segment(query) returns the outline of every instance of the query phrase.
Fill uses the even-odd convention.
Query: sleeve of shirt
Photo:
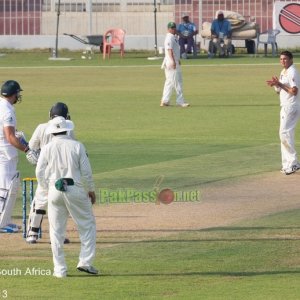
[[[172,49],[172,45],[173,47],[172,43],[171,38],[170,40],[169,36],[167,36],[165,42],[165,49],[167,50]]]
[[[39,150],[41,148],[40,145],[40,139],[41,141],[40,132],[40,126],[38,126],[35,130],[29,142],[29,148],[35,150]]]
[[[295,70],[293,69],[291,73],[290,72],[288,77],[289,85],[291,87],[297,87],[299,90],[299,76]]]
[[[48,181],[45,176],[45,173],[48,162],[47,163],[46,152],[46,147],[43,147],[43,148],[40,153],[36,168],[36,177],[38,181],[42,188],[47,189],[48,187]]]
[[[4,114],[3,119],[3,127],[16,127],[16,123],[14,114],[12,112],[8,112]]]
[[[87,185],[88,191],[95,191],[94,181],[93,180],[92,175],[92,171],[90,163],[85,149],[83,145],[81,143],[80,146],[80,170],[83,180],[86,184]]]

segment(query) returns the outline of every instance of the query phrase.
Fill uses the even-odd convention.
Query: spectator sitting
[[[178,26],[177,30],[178,36],[179,34],[180,55],[181,58],[187,58],[187,54],[189,54],[192,52],[192,48],[194,49],[195,44],[194,37],[198,32],[197,28],[196,30],[196,25],[189,20],[189,16],[185,15],[184,15],[182,19],[184,21]],[[185,44],[187,44],[187,49],[185,49]]]
[[[210,47],[209,51],[211,56],[213,56],[217,51],[218,50],[220,58],[221,57],[231,56],[231,39],[232,31],[230,22],[226,19],[225,20],[223,11],[217,11],[216,15],[217,17],[212,23],[211,27],[211,31],[212,43],[210,43]]]

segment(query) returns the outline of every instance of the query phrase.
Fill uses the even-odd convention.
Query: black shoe
[[[90,274],[97,275],[99,273],[97,269],[96,269],[92,266],[77,266],[77,270],[83,272],[89,273]]]

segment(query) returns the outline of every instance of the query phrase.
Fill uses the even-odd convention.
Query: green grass
[[[206,184],[212,185],[221,180],[237,180],[242,177],[274,171],[280,169],[280,158],[278,138],[279,112],[279,101],[273,90],[266,86],[265,80],[280,72],[278,58],[238,56],[228,60],[216,59],[210,60],[203,56],[183,62],[184,95],[191,105],[188,109],[159,107],[164,78],[160,65],[161,61],[147,61],[148,53],[130,53],[122,61],[115,53],[112,59],[103,61],[98,55],[91,60],[80,60],[81,53],[60,53],[75,59],[68,62],[48,61],[49,53],[43,52],[10,53],[0,58],[1,80],[12,79],[18,80],[24,90],[22,103],[16,106],[18,129],[24,131],[29,138],[38,123],[48,121],[48,113],[52,104],[59,100],[68,104],[75,127],[76,137],[85,144],[92,164],[97,189],[102,187],[116,189],[121,188],[152,189],[157,176],[164,175],[163,184],[177,190],[192,190]],[[299,293],[299,211],[291,212],[228,227],[186,232],[165,239],[121,242],[116,238],[112,247],[106,248],[105,239],[99,236],[97,246],[99,250],[95,265],[102,269],[103,276],[92,278],[80,275],[70,267],[69,278],[57,281],[50,276],[0,276],[0,300],[2,290],[8,290],[9,299],[101,299],[297,299]],[[17,268],[24,270],[31,266],[52,270],[51,251],[47,243],[31,247],[25,245],[15,250],[9,240],[2,254],[0,269]],[[23,177],[33,176],[34,170],[20,153],[19,169]],[[67,248],[67,261],[69,266],[75,266],[79,244]],[[14,216],[20,218],[21,204],[19,198]]]
[[[117,236],[110,241],[113,247],[105,247],[105,238],[98,237],[97,245],[99,249],[96,264],[100,266],[104,275],[97,277],[88,277],[77,273],[74,269],[70,268],[68,278],[64,280],[59,280],[46,276],[24,276],[0,277],[1,287],[8,290],[10,299],[42,299],[52,299],[57,296],[61,299],[81,299],[85,297],[89,299],[163,299],[297,299],[300,289],[298,284],[300,271],[299,250],[299,223],[300,211],[296,210],[226,227],[186,231],[165,238],[155,239],[148,239],[141,241],[125,240]],[[2,254],[6,263],[5,268],[18,268],[24,273],[33,266],[43,269],[51,269],[49,246],[42,244],[37,246],[25,247],[21,249],[9,249]],[[76,255],[75,246],[66,247],[68,266],[76,266]],[[30,258],[33,253],[36,258]],[[10,257],[5,258],[8,253]]]

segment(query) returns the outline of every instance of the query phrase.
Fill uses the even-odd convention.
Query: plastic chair
[[[124,46],[125,30],[117,28],[113,29],[109,29],[105,34],[103,38],[103,59],[107,58],[106,57],[106,54],[110,59],[111,49],[115,46],[119,46],[120,48],[120,53],[121,57],[124,57]]]
[[[272,56],[276,56],[278,53],[278,46],[276,41],[276,37],[280,32],[280,30],[276,29],[272,29],[268,30],[259,34],[257,42],[257,49],[256,53],[258,53],[258,48],[259,44],[264,44],[264,53],[266,57],[267,55],[267,50],[268,44],[271,44],[272,50]]]

